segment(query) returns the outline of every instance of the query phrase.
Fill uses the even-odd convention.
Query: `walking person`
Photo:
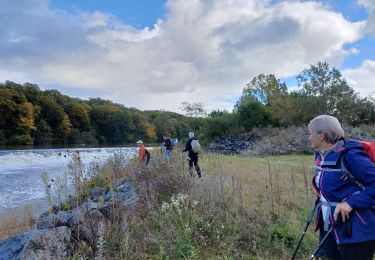
[[[190,175],[193,175],[193,164],[199,178],[201,177],[201,171],[200,167],[198,163],[198,150],[194,147],[196,143],[197,144],[199,145],[199,150],[200,148],[200,146],[197,138],[195,137],[193,132],[189,132],[189,138],[185,146],[185,149],[181,152],[188,152],[189,160],[189,169]],[[193,146],[192,144],[193,142]]]
[[[163,136],[163,145],[165,148],[164,155],[164,159],[169,160],[170,160],[172,156],[173,144],[173,143],[170,137],[166,136]]]
[[[375,165],[364,150],[361,142],[344,139],[344,132],[337,118],[327,115],[321,115],[311,120],[308,127],[310,133],[309,138],[312,147],[315,151],[315,160],[317,167],[314,173],[312,183],[320,200],[317,216],[315,231],[320,230],[319,242],[323,239],[328,230],[333,230],[328,235],[327,239],[317,252],[315,259],[324,259],[345,260],[354,259],[369,260],[373,259],[375,248]],[[336,219],[337,220],[332,229],[331,228]]]
[[[149,152],[145,147],[142,140],[138,140],[136,143],[138,144],[138,157],[140,165],[142,165],[147,166],[149,162],[151,156]]]

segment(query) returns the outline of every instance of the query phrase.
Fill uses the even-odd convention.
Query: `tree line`
[[[222,137],[249,131],[253,128],[267,126],[284,127],[292,125],[302,125],[308,123],[310,119],[320,114],[329,114],[337,117],[342,122],[348,125],[371,124],[375,122],[375,104],[374,99],[367,97],[362,97],[351,88],[338,70],[324,62],[320,62],[305,69],[296,77],[299,86],[294,90],[288,91],[286,84],[272,74],[267,75],[261,74],[255,77],[247,84],[232,111],[218,110],[207,113],[203,108],[203,103],[183,103],[183,108],[187,116],[167,111],[141,111],[135,108],[128,108],[120,104],[98,98],[92,98],[88,100],[82,100],[64,95],[56,90],[47,90],[43,91],[35,84],[26,83],[22,85],[9,81],[0,84],[0,145],[26,144],[31,145],[72,144],[108,144],[131,143],[139,139],[149,142],[159,142],[164,134],[176,137],[185,137],[192,130],[198,133],[202,140],[209,141],[218,136]]]
[[[127,108],[122,105],[98,98],[94,98],[87,100],[82,100],[64,95],[56,90],[48,90],[42,91],[37,85],[28,83],[22,85],[9,81],[0,84],[0,145],[16,145],[20,144],[33,145],[74,144],[111,144],[130,143],[142,138],[145,142],[155,142],[161,140],[163,135],[180,136],[186,136],[189,130],[189,118],[176,113],[163,111],[141,111],[135,108]]]
[[[241,132],[247,132],[256,127],[272,126],[277,127],[285,127],[293,125],[305,125],[314,117],[321,114],[328,114],[337,117],[340,121],[346,125],[356,126],[360,124],[373,124],[375,121],[375,103],[373,98],[369,97],[362,97],[351,87],[347,83],[340,71],[325,62],[320,62],[305,69],[296,77],[298,85],[295,90],[289,91],[285,83],[276,78],[273,74],[266,75],[262,74],[255,77],[246,85],[241,96],[234,107],[233,112],[223,111],[213,111],[209,115],[205,129],[205,134],[208,138],[212,138],[216,136],[225,136],[235,134]]]

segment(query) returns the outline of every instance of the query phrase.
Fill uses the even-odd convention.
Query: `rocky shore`
[[[74,241],[79,241],[87,244],[91,249],[96,247],[97,242],[104,231],[104,227],[108,222],[113,220],[116,211],[120,210],[125,210],[131,214],[132,209],[137,200],[137,198],[134,187],[131,181],[124,180],[116,184],[111,192],[101,188],[93,189],[90,193],[88,199],[77,208],[75,200],[68,201],[70,208],[69,210],[60,210],[55,205],[51,212],[44,212],[38,219],[34,229],[17,235],[0,242],[0,259],[21,259],[62,259],[69,258],[74,251]],[[126,229],[126,219],[123,224]]]
[[[296,154],[313,153],[308,142],[308,132],[307,127],[296,127],[283,128],[270,128],[254,129],[248,133],[244,133],[239,135],[222,138],[215,138],[213,142],[207,147],[209,152],[225,154],[235,154],[255,156],[260,156],[290,154]],[[375,141],[375,127],[371,126],[356,127],[358,128],[344,127],[346,139],[367,140]]]

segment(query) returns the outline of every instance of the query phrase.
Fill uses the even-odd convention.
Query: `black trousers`
[[[189,169],[191,176],[192,174],[192,169],[194,164],[194,166],[196,171],[199,177],[201,176],[201,172],[200,167],[198,163],[198,155],[192,152],[189,152]]]
[[[344,260],[372,260],[374,255],[375,249],[375,241],[369,241],[358,243],[349,244],[337,245],[334,237],[333,232],[331,232],[327,239],[315,257],[317,259],[321,258],[321,259]],[[323,226],[321,226],[320,231],[319,242],[321,241],[327,232],[323,230]]]

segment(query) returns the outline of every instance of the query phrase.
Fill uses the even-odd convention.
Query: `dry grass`
[[[35,220],[34,215],[30,206],[26,204],[23,209],[17,208],[8,210],[4,213],[0,219],[0,241],[17,234],[28,230],[35,225]]]
[[[207,154],[201,156],[200,163],[204,175],[200,180],[196,176],[190,177],[186,159],[176,150],[175,155],[170,163],[164,165],[161,158],[154,155],[152,164],[138,172],[135,182],[140,197],[139,212],[138,216],[132,220],[127,233],[112,232],[107,235],[107,241],[118,241],[107,249],[109,258],[143,259],[147,258],[156,259],[180,258],[197,259],[286,259],[290,257],[296,242],[301,232],[310,207],[312,206],[314,197],[310,189],[310,173],[313,167],[311,156],[274,156],[267,158],[256,158]],[[310,231],[298,255],[305,257],[312,251],[316,239]],[[121,252],[115,256],[112,252]]]

